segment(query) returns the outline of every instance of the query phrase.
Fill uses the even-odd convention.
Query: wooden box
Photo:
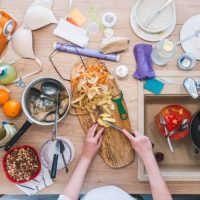
[[[148,91],[143,89],[144,82],[138,82],[138,128],[139,132],[143,133],[148,136],[155,145],[154,152],[158,151],[164,153],[165,158],[164,161],[159,164],[160,169],[162,174],[167,181],[200,181],[200,154],[197,158],[193,153],[195,148],[191,140],[189,135],[185,138],[179,141],[173,142],[172,140],[172,144],[174,148],[174,153],[171,152],[168,146],[167,141],[163,136],[161,136],[156,126],[154,119],[155,115],[157,115],[161,109],[168,105],[172,104],[176,104],[181,105],[185,107],[190,111],[192,115],[200,109],[200,99],[193,100],[184,88],[182,83],[185,78],[188,77],[200,78],[200,72],[157,72],[157,79],[162,80],[165,84],[165,86],[161,94],[162,95],[155,95]],[[141,159],[138,159],[138,177],[140,181],[148,181],[148,177],[145,168]]]

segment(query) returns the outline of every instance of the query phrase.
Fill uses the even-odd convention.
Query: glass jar
[[[164,39],[157,43],[155,47],[153,48],[151,56],[153,62],[158,65],[163,66],[161,65],[166,65],[169,61],[171,59],[175,56],[176,51],[176,47],[174,43],[171,41],[167,39]]]

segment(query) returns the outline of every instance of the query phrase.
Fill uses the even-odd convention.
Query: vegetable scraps
[[[112,88],[110,88],[108,83],[114,76],[110,75],[103,63],[98,63],[98,65],[88,65],[86,68],[82,63],[76,67],[77,76],[71,81],[74,88],[76,88],[75,94],[71,104],[72,108],[77,108],[85,111],[81,113],[76,113],[77,115],[82,114],[89,114],[93,122],[94,123],[98,122],[100,126],[109,127],[109,125],[105,122],[108,121],[114,123],[116,122],[112,114],[115,109],[115,107],[112,101]]]

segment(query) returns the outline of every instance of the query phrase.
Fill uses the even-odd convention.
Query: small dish
[[[11,181],[11,182],[16,184],[20,184],[28,182],[32,180],[39,175],[39,174],[41,170],[41,163],[37,152],[33,147],[26,145],[22,145],[24,146],[19,146],[11,149],[4,155],[3,160],[3,169],[5,173],[5,174],[9,181]],[[38,167],[37,171],[30,176],[31,177],[25,180],[18,181],[13,178],[13,176],[12,178],[8,172],[7,167],[7,162],[8,156],[10,156],[12,152],[14,152],[16,150],[21,150],[24,149],[31,149],[33,153],[34,153],[38,163]]]
[[[54,153],[55,149],[56,141],[48,140],[42,146],[40,152],[41,163],[45,166],[46,166],[50,171],[52,166]],[[57,137],[58,140],[62,140],[63,143],[65,147],[64,156],[67,164],[70,164],[74,158],[75,152],[74,146],[73,145],[71,141],[66,138],[62,137]],[[59,154],[58,161],[57,170],[60,170],[65,168],[65,167],[61,154]]]
[[[138,1],[133,7],[130,16],[130,21],[132,29],[137,36],[144,40],[152,42],[156,42],[166,38],[173,32],[176,25],[176,15],[175,15],[173,20],[170,26],[162,32],[156,33],[151,33],[147,32],[140,27],[137,22],[136,17],[136,10],[138,3]]]
[[[160,117],[162,116],[165,118],[167,125],[166,125],[169,132],[173,131],[174,130],[180,126],[183,120],[184,119],[188,119],[189,123],[190,122],[192,117],[190,112],[185,108],[179,105],[170,105],[168,106],[163,108],[155,117],[156,124],[161,135],[165,136],[166,133],[165,132],[164,128],[160,123]],[[184,138],[185,137],[189,134],[189,130],[187,129],[183,131],[179,131],[175,134],[171,136],[170,137],[171,140],[176,141],[177,141]],[[176,124],[172,124],[168,122],[167,118],[171,121],[176,120]]]
[[[166,6],[164,10],[162,10],[160,14],[156,17],[148,27],[145,27],[144,25],[148,19],[150,17],[163,6],[166,2],[166,0],[150,0],[152,1],[146,0],[139,0],[136,10],[136,20],[140,27],[145,31],[151,33],[158,33],[163,31],[169,27],[171,25],[176,14],[175,7],[175,5],[173,1]]]

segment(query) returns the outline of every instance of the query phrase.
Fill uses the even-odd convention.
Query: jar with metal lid
[[[171,59],[175,56],[176,51],[176,47],[174,43],[171,41],[167,39],[163,39],[165,40],[162,40],[156,44],[156,45],[153,49],[151,56],[153,62],[158,65],[166,65],[169,61]]]

